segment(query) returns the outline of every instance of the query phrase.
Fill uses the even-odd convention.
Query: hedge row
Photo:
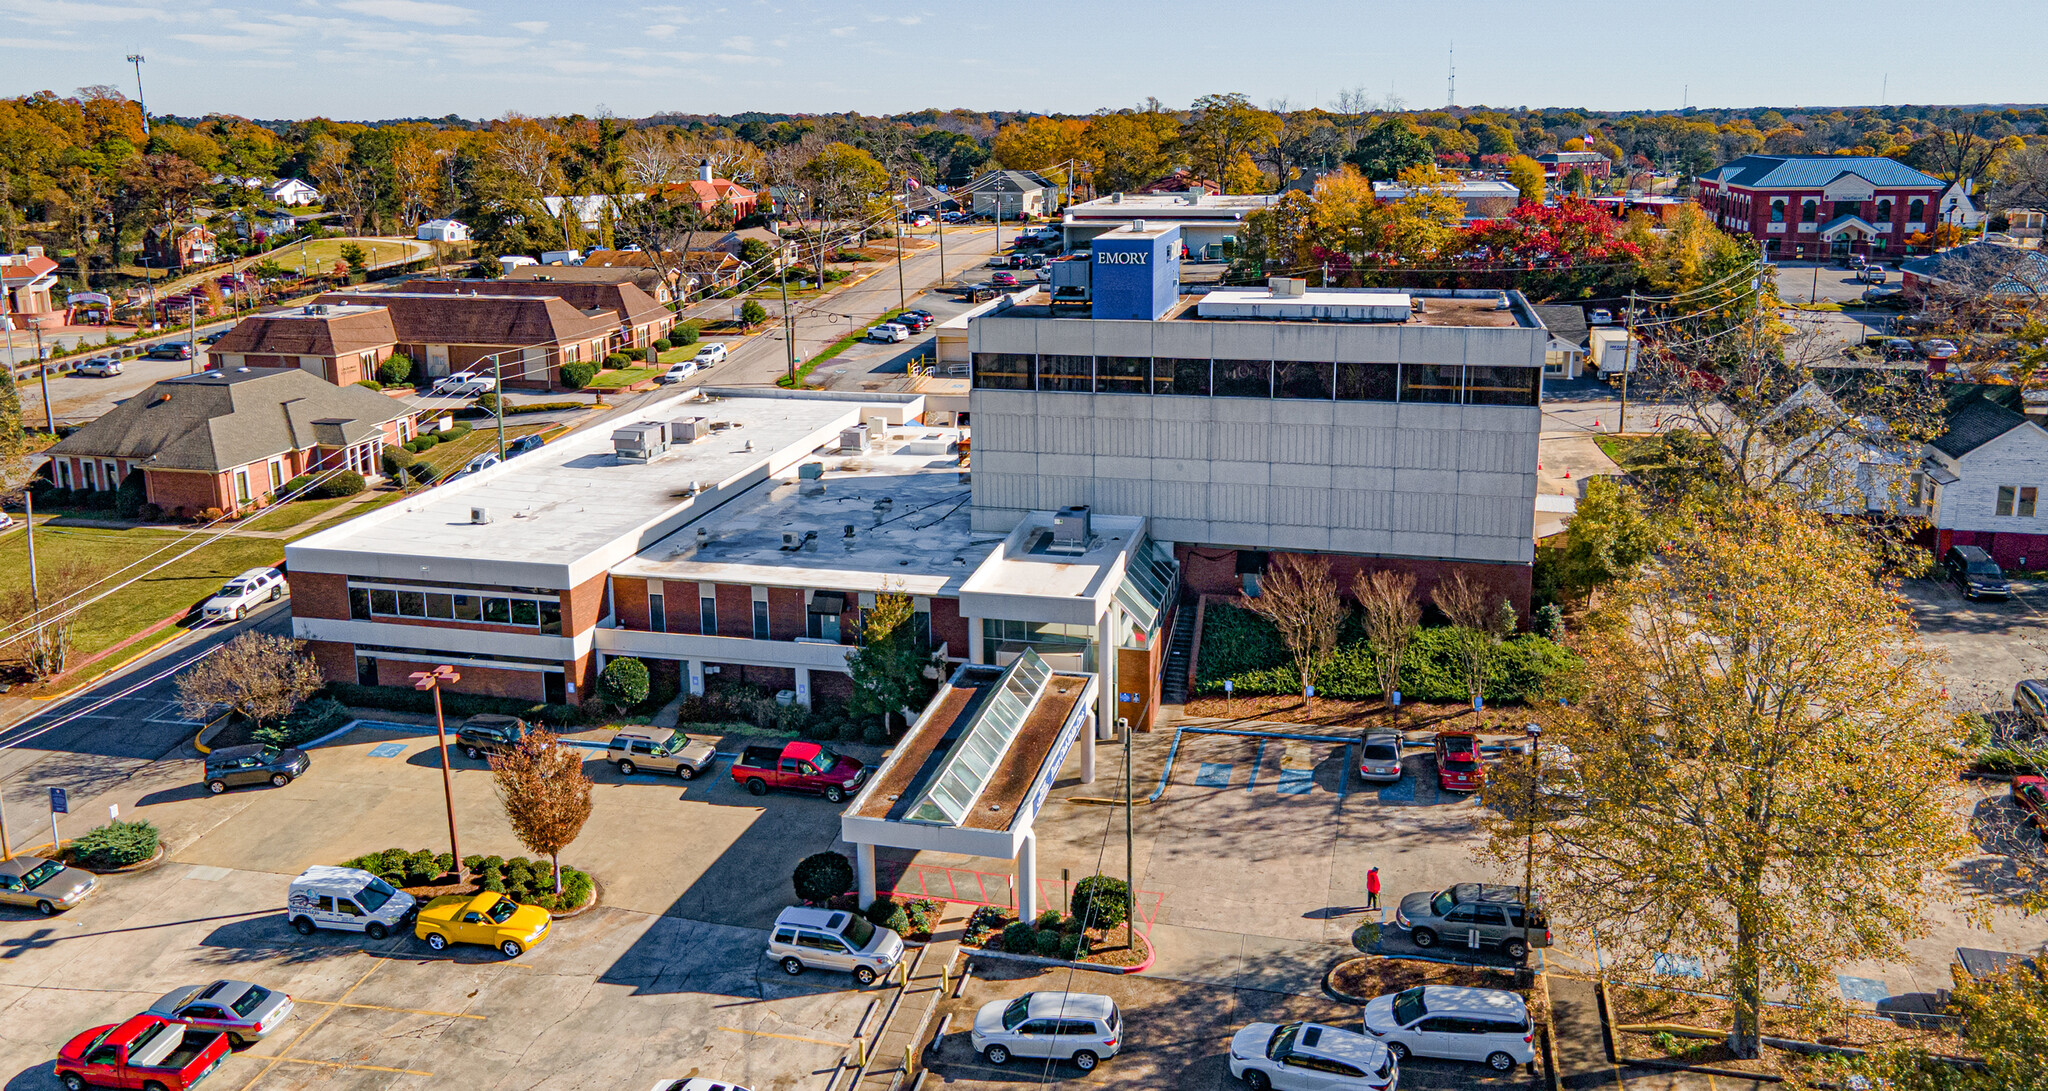
[[[588,901],[594,886],[589,875],[567,865],[561,868],[562,892],[558,897],[553,890],[553,872],[547,861],[516,857],[509,860],[498,856],[469,855],[463,858],[464,866],[484,891],[503,893],[519,904],[535,905],[548,910],[576,908]],[[450,853],[393,848],[363,855],[339,865],[371,872],[395,886],[428,886],[453,870],[454,858]]]
[[[533,724],[577,726],[586,722],[586,712],[579,706],[563,704],[538,704],[522,700],[452,692],[442,692],[443,715],[451,722],[483,712],[517,716]],[[406,688],[363,685],[343,682],[329,682],[322,692],[347,706],[431,715],[434,711],[433,694]]]
[[[1196,690],[1199,695],[1221,695],[1227,679],[1236,693],[1251,696],[1298,694],[1299,678],[1277,630],[1251,610],[1213,603],[1204,614],[1202,643],[1197,669]],[[1546,681],[1578,662],[1567,649],[1540,636],[1527,634],[1507,639],[1495,648],[1485,676],[1484,695],[1488,701],[1528,701],[1543,695]],[[1462,702],[1469,698],[1457,632],[1447,627],[1416,629],[1404,661],[1400,689],[1405,700]],[[1318,695],[1341,699],[1369,699],[1381,696],[1374,654],[1355,617],[1348,618],[1340,631],[1339,647],[1314,680]]]

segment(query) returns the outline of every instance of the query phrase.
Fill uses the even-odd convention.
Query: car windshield
[[[239,580],[234,580],[224,585],[219,593],[222,597],[235,597],[245,593],[248,585]]]
[[[1470,772],[1479,769],[1479,764],[1469,751],[1462,752],[1454,751],[1447,755],[1443,763],[1444,767],[1452,771],[1463,772]]]
[[[821,747],[812,761],[813,768],[817,771],[822,773],[830,770],[835,767],[839,760],[838,755],[828,749]]]
[[[1002,1026],[1006,1031],[1013,1030],[1026,1019],[1031,997],[1028,995],[1018,998],[1006,1006],[1002,1014]]]
[[[59,862],[46,860],[24,874],[22,880],[25,889],[34,889],[58,875],[63,869],[63,865]]]
[[[1363,755],[1366,760],[1385,761],[1398,759],[1398,749],[1395,745],[1388,743],[1370,743],[1363,746]]]
[[[1395,994],[1392,1006],[1392,1012],[1398,1026],[1406,1027],[1412,1025],[1418,1019],[1427,1014],[1422,987],[1414,987]]]
[[[1266,1049],[1266,1057],[1276,1061],[1282,1061],[1291,1054],[1291,1048],[1303,1024],[1297,1022],[1283,1025],[1277,1028],[1269,1039]]]
[[[259,986],[252,985],[243,994],[232,1003],[231,1008],[236,1016],[245,1018],[251,1015],[270,995],[269,991]]]
[[[1987,561],[1974,561],[1967,564],[1967,572],[1972,575],[1995,577],[2002,576],[2002,571],[1995,563]]]
[[[1430,906],[1432,915],[1440,917],[1445,916],[1458,903],[1452,891],[1447,889],[1438,893],[1431,901]]]
[[[669,737],[658,745],[654,753],[661,755],[670,755],[682,750],[688,743],[688,737],[680,731],[673,731]]]
[[[375,913],[385,905],[396,893],[395,889],[381,878],[373,878],[357,896],[356,901],[366,912]]]
[[[838,932],[854,950],[865,950],[875,931],[875,926],[858,914],[848,914],[848,923]]]
[[[516,905],[508,898],[500,897],[496,903],[486,912],[486,916],[495,924],[503,924],[510,919],[516,910]]]

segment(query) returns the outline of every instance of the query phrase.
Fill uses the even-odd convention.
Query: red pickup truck
[[[78,1034],[60,1050],[54,1073],[69,1091],[83,1091],[87,1086],[183,1091],[194,1086],[216,1069],[231,1052],[228,1036],[150,1014],[139,1014],[124,1022],[97,1027]]]
[[[771,746],[747,746],[731,768],[732,779],[756,796],[765,795],[771,787],[822,794],[830,802],[839,803],[857,790],[867,776],[867,767],[856,759],[838,755],[816,742],[791,741],[779,748]]]

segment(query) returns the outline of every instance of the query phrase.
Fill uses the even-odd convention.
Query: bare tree
[[[1998,115],[1976,110],[1951,109],[1934,115],[1934,135],[1924,139],[1928,145],[1930,174],[1952,183],[1970,179],[1982,179],[1999,152],[1995,134],[1992,130]]]
[[[583,771],[581,751],[562,745],[550,731],[530,731],[514,747],[489,759],[498,796],[515,835],[527,849],[549,857],[554,875],[554,890],[558,895],[562,889],[559,855],[579,834],[592,809],[592,783]]]
[[[1308,715],[1313,716],[1312,684],[1320,667],[1333,652],[1344,611],[1328,562],[1320,557],[1303,557],[1289,554],[1276,558],[1259,582],[1259,595],[1248,602],[1249,608],[1273,624],[1293,658],[1299,677]]]
[[[34,680],[45,680],[63,672],[68,664],[73,629],[85,610],[84,593],[101,580],[103,569],[83,561],[44,561],[36,565],[33,593],[27,583],[0,596],[0,618],[10,619],[0,631],[0,660],[13,660]],[[0,485],[9,485],[18,479],[19,458],[26,448],[0,439]],[[8,414],[0,411],[0,426],[6,425]],[[0,396],[0,410],[6,409],[6,399]],[[11,386],[0,395],[12,392]]]
[[[622,155],[626,174],[632,182],[643,188],[652,188],[676,183],[689,175],[685,152],[675,138],[674,131],[638,127],[623,139]]]
[[[1360,605],[1365,633],[1373,653],[1376,672],[1386,706],[1391,709],[1412,636],[1421,619],[1421,608],[1415,592],[1416,580],[1412,574],[1382,570],[1367,575],[1361,572],[1354,578],[1353,595]]]
[[[1431,592],[1431,600],[1451,621],[1458,634],[1460,655],[1465,669],[1468,693],[1476,709],[1482,705],[1485,676],[1494,648],[1510,628],[1502,624],[1503,619],[1500,607],[1507,604],[1460,570],[1446,580],[1439,581]]]
[[[204,721],[223,708],[261,725],[282,720],[325,683],[316,664],[304,653],[303,643],[288,638],[253,632],[235,638],[188,670],[177,682],[179,704],[187,720]]]

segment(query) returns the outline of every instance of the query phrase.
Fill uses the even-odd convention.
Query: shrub
[[[272,746],[295,746],[338,730],[354,717],[345,705],[331,697],[317,697],[306,702],[278,723],[260,726],[252,733],[255,741]]]
[[[694,319],[677,325],[672,332],[672,347],[680,346],[685,347],[698,343],[700,337],[700,326]]]
[[[1083,879],[1075,884],[1070,902],[1072,913],[1090,928],[1107,929],[1123,923],[1127,918],[1127,903],[1128,887],[1124,880],[1098,874]]]
[[[573,390],[585,388],[596,376],[598,369],[597,365],[589,362],[575,362],[561,365],[562,384]]]
[[[410,854],[405,867],[407,885],[425,885],[437,879],[444,872],[438,866],[436,856],[430,850],[419,850]]]
[[[564,908],[573,908],[581,906],[589,901],[594,890],[594,882],[588,875],[578,870],[565,868],[563,876],[563,891],[560,902]]]
[[[318,498],[341,498],[359,494],[367,489],[367,483],[360,473],[352,471],[342,471],[327,478],[312,489],[311,495]]]
[[[855,878],[852,866],[845,856],[835,852],[821,852],[805,858],[796,867],[793,874],[793,883],[798,900],[810,903],[821,903],[835,896],[844,894],[853,887]]]
[[[437,467],[433,462],[421,459],[406,468],[406,476],[414,482],[425,483],[435,480],[440,474]]]
[[[371,390],[381,390],[381,385],[377,380],[371,379],[356,380],[353,384]]]
[[[1058,957],[1065,937],[1059,932],[1050,930],[1041,930],[1036,932],[1033,938],[1036,955],[1049,958]]]
[[[1206,695],[1221,694],[1224,679],[1233,681],[1235,693],[1249,696],[1294,694],[1300,684],[1289,663],[1289,656],[1271,625],[1247,609],[1212,605],[1205,614],[1203,639],[1197,669],[1197,692]],[[1567,673],[1578,661],[1567,649],[1541,636],[1526,633],[1500,643],[1487,668],[1484,691],[1488,701],[1528,701],[1545,695],[1552,678]],[[1402,671],[1401,691],[1406,699],[1463,702],[1467,697],[1456,634],[1446,626],[1417,629]],[[1371,652],[1355,616],[1346,618],[1337,649],[1316,678],[1317,694],[1342,699],[1365,699],[1381,696]]]
[[[1057,909],[1046,909],[1038,915],[1034,922],[1034,926],[1041,930],[1059,930],[1062,925],[1062,915]]]
[[[653,343],[653,347],[657,353],[668,351],[673,346],[671,341],[666,338],[657,338]]]
[[[425,433],[437,442],[450,442],[465,437],[473,431],[473,427],[467,422],[457,421],[450,424],[439,432]]]
[[[606,369],[618,369],[626,367],[631,361],[625,353],[614,352],[606,355],[602,361],[602,367]]]
[[[390,386],[402,385],[409,380],[413,367],[411,359],[406,354],[394,354],[378,366],[377,371],[378,379],[382,384]]]
[[[1001,934],[1001,949],[1008,952],[1027,954],[1036,953],[1036,932],[1028,922],[1017,921],[1004,928]]]
[[[647,700],[650,689],[649,673],[644,663],[632,657],[622,657],[610,661],[601,673],[598,682],[598,697],[617,708],[628,708]]]
[[[121,482],[115,496],[115,509],[123,519],[137,519],[147,503],[146,488],[143,475],[140,471],[131,471]]]
[[[295,499],[299,493],[303,492],[313,484],[314,480],[313,475],[299,475],[287,481],[278,494],[280,499]]]
[[[743,324],[750,327],[764,322],[768,316],[765,307],[756,300],[748,300],[740,307],[740,316]]]
[[[158,851],[160,840],[158,829],[148,821],[113,821],[90,830],[72,842],[70,858],[73,863],[89,869],[108,869],[129,866],[147,861]]]
[[[477,395],[473,403],[475,408],[481,410],[487,415],[494,415],[499,413],[500,401],[498,394],[494,391],[486,391]],[[590,374],[594,376],[596,368],[592,367]]]
[[[1057,950],[1057,957],[1071,961],[1078,960],[1090,952],[1085,949],[1088,943],[1087,937],[1080,934],[1068,934],[1060,937]]]
[[[387,477],[400,478],[417,460],[415,453],[402,447],[384,447],[381,456],[382,469]]]
[[[516,699],[457,693],[443,693],[442,700],[446,716],[457,718],[483,713],[497,713],[517,716],[533,724],[580,725],[596,714],[579,706],[542,704]],[[386,710],[431,715],[434,710],[432,695],[404,687],[368,686],[345,682],[330,682],[324,689],[324,695],[332,696],[353,708]]]
[[[880,722],[866,724],[862,732],[862,740],[871,745],[882,745],[888,743],[889,735],[887,727]]]

